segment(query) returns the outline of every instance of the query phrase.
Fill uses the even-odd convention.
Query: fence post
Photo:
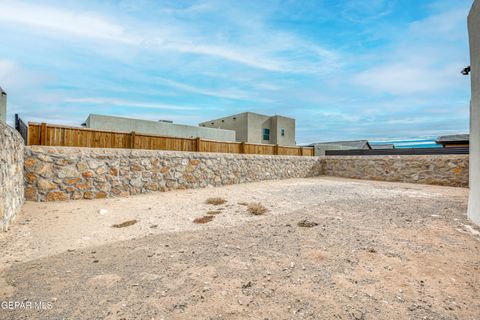
[[[301,156],[304,156],[304,149],[305,148],[301,147],[300,146]]]
[[[240,147],[240,153],[243,154],[245,153],[245,142],[241,142]]]
[[[135,131],[132,131],[131,134],[131,141],[130,139],[131,145],[131,149],[135,149]]]
[[[47,131],[47,127],[46,123],[41,123],[40,138],[40,145],[46,145]]]
[[[202,148],[201,150],[201,139],[202,138],[198,137],[196,139],[196,150],[197,152],[201,152]]]
[[[279,154],[279,146],[277,143],[274,147],[274,154],[277,155]]]

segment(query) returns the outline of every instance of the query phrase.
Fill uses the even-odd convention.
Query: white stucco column
[[[470,190],[468,210],[468,217],[475,223],[480,225],[480,0],[475,0],[472,6],[468,19],[468,24],[470,47],[471,73],[471,88],[470,125],[470,149],[469,172],[469,184]]]

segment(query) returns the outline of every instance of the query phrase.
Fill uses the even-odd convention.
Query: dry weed
[[[124,222],[123,222],[119,224],[115,224],[111,226],[114,228],[122,228],[130,226],[135,224],[139,221],[135,220],[129,220]]]
[[[262,215],[268,211],[268,209],[260,203],[249,203],[247,209],[251,214],[258,215]]]
[[[212,198],[208,198],[206,201],[207,204],[214,205],[219,205],[223,204],[227,202],[226,200],[220,197],[216,197]]]
[[[194,219],[193,222],[197,224],[204,224],[210,222],[214,219],[214,216],[212,215],[208,215],[210,216],[205,216]]]

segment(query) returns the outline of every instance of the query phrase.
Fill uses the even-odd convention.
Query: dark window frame
[[[268,141],[270,140],[270,129],[268,128],[263,128],[263,140]]]

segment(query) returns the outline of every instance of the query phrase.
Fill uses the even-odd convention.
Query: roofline
[[[245,114],[251,113],[253,112],[243,112],[239,113],[223,117],[213,119],[204,121],[199,123],[200,124],[209,123],[207,122],[212,122],[220,120],[227,118],[233,117]]]
[[[366,141],[364,142],[369,143],[367,139],[360,139],[356,140],[345,140],[333,141],[329,141],[315,142],[311,144],[337,144],[345,142],[357,142]]]
[[[271,118],[276,117],[288,118],[289,119],[295,120],[295,118],[288,117],[280,115],[274,114],[276,115],[271,115],[261,114],[256,112],[246,111],[247,112],[243,112],[235,114],[222,117],[209,120],[198,123],[200,124],[204,124],[206,123],[218,121],[224,119],[238,116],[246,114],[248,117],[248,114],[250,114],[262,116]]]

